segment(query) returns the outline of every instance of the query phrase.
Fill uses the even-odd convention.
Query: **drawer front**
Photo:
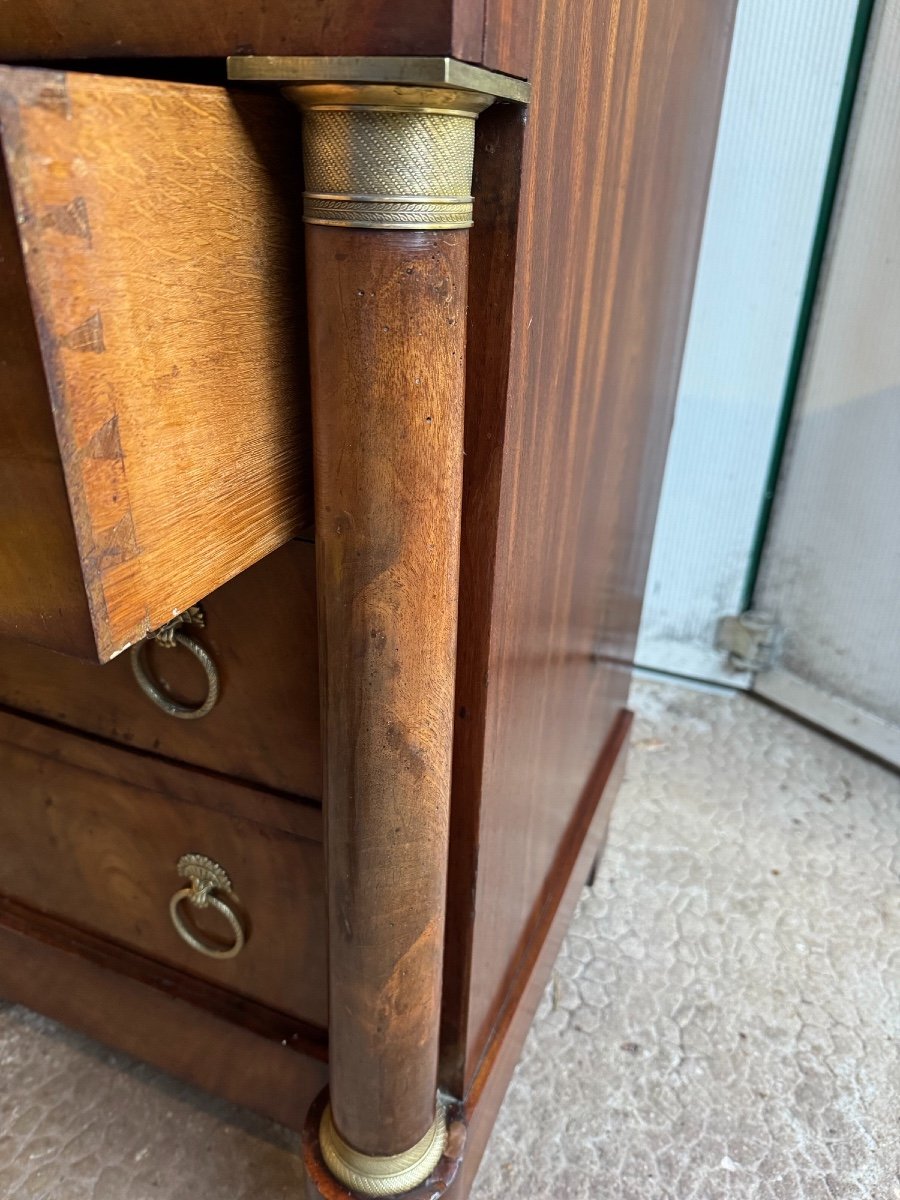
[[[319,812],[299,803],[272,797],[67,735],[0,714],[0,847],[0,894],[290,1015],[324,1027],[327,1018],[324,862]],[[177,932],[170,913],[170,900],[185,884],[176,867],[187,854],[201,855],[225,868],[234,893],[216,893],[234,913],[247,940],[234,958],[215,959],[193,948]],[[214,908],[202,910],[185,900],[177,907],[190,935],[225,948],[235,935],[230,918]]]
[[[222,680],[219,702],[206,717],[187,721],[165,714],[138,689],[128,653],[103,666],[87,663],[15,640],[0,638],[0,703],[83,731],[258,784],[312,798],[322,797],[318,686],[315,556],[312,544],[293,541],[222,588],[203,602],[208,624],[194,635],[211,653]],[[200,702],[207,685],[198,663],[185,650],[154,647],[147,649],[158,678],[174,696],[188,703]]]
[[[311,512],[302,248],[299,219],[299,133],[290,108],[273,95],[233,95],[223,89],[3,66],[0,70],[0,131],[7,180],[0,182],[0,494],[0,632],[83,657],[108,660],[308,526]]]

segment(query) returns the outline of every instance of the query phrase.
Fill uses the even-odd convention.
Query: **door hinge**
[[[735,616],[724,616],[718,622],[715,645],[717,649],[727,652],[729,665],[738,670],[757,673],[769,669],[775,665],[779,654],[782,638],[782,630],[770,614],[754,611],[747,611]]]

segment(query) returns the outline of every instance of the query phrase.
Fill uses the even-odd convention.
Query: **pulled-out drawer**
[[[322,794],[318,683],[315,557],[313,545],[294,540],[205,599],[206,627],[194,635],[211,655],[222,681],[218,703],[204,718],[183,721],[165,713],[140,691],[131,667],[131,651],[104,665],[88,663],[9,638],[0,638],[0,703],[115,741],[272,788],[318,799]],[[206,692],[207,682],[196,660],[183,648],[165,649],[151,643],[144,652],[158,680],[172,696],[187,704],[197,704]]]
[[[324,1028],[327,1019],[326,906],[320,810],[107,746],[0,713],[0,846],[0,894],[278,1010]],[[199,892],[214,874],[214,865],[226,873],[202,897]]]
[[[0,189],[0,632],[84,658],[108,660],[288,540],[310,522],[308,410],[299,172],[299,135],[293,113],[277,96],[229,94],[226,89],[5,66],[0,69],[0,126],[7,177]]]

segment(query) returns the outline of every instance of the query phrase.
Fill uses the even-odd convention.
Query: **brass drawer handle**
[[[178,874],[189,882],[188,886],[181,889],[172,896],[169,908],[171,919],[178,934],[191,948],[209,957],[220,959],[234,958],[242,949],[247,939],[241,920],[229,901],[232,891],[230,878],[222,867],[203,855],[193,853],[182,856],[177,865]],[[233,933],[233,943],[229,946],[222,946],[203,939],[184,919],[181,909],[182,901],[199,908],[212,907],[226,919]]]
[[[193,624],[205,627],[205,615],[201,606],[195,605],[131,649],[131,664],[137,682],[143,692],[160,708],[170,716],[182,719],[198,719],[208,714],[217,702],[220,690],[218,671],[214,661],[206,649],[191,636],[182,630],[183,624]],[[168,650],[180,646],[192,653],[202,666],[207,678],[207,695],[199,705],[189,705],[181,703],[165,692],[153,675],[146,660],[147,646],[152,639]]]

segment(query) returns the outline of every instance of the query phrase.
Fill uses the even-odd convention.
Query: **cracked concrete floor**
[[[874,764],[746,698],[696,692],[671,685],[640,683],[634,688],[638,719],[626,782],[615,812],[606,856],[592,892],[585,891],[485,1157],[471,1200],[900,1200],[900,908],[896,875],[900,856],[900,780]],[[9,1200],[277,1200],[300,1195],[294,1136],[17,1008],[0,1007],[0,1197]]]

